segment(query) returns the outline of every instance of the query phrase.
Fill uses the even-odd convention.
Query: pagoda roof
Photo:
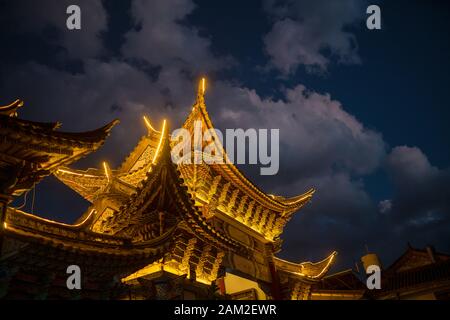
[[[166,234],[162,237],[152,242],[147,242],[145,246],[138,245],[134,246],[129,245],[129,238],[96,233],[87,230],[90,221],[95,214],[95,210],[91,211],[87,218],[80,223],[74,225],[70,225],[49,220],[14,209],[8,209],[3,229],[4,235],[4,248],[2,252],[2,262],[6,265],[19,265],[26,270],[30,267],[34,270],[44,265],[45,272],[52,272],[64,270],[71,264],[79,265],[90,276],[97,278],[117,275],[124,276],[133,271],[138,270],[151,261],[159,260],[172,244],[173,232]]]
[[[196,206],[184,183],[177,166],[171,162],[170,147],[167,133],[162,135],[155,158],[138,190],[121,209],[106,221],[105,229],[109,228],[110,232],[93,232],[91,227],[98,215],[95,209],[91,209],[82,221],[74,225],[65,224],[35,216],[16,209],[8,209],[4,227],[6,238],[18,239],[38,246],[55,248],[61,252],[68,252],[82,254],[95,254],[109,259],[113,256],[116,262],[122,261],[122,265],[127,266],[123,262],[130,261],[134,262],[127,270],[128,274],[135,271],[133,265],[141,267],[158,259],[171,247],[176,234],[187,233],[205,243],[211,244],[221,249],[231,250],[245,255],[247,250],[244,246],[215,229],[210,225]],[[31,254],[24,248],[9,253],[5,251],[2,259],[9,260],[25,255]],[[160,225],[159,232],[156,236],[150,227],[156,223]],[[166,217],[161,220],[162,212]]]
[[[146,175],[130,198],[119,210],[116,214],[110,217],[106,223],[117,234],[135,235],[137,228],[151,220],[150,213],[161,212],[175,213],[179,216],[172,216],[166,218],[168,224],[177,220],[182,228],[185,228],[205,242],[214,243],[217,247],[235,250],[243,253],[246,249],[241,244],[220,232],[211,226],[196,205],[176,164],[173,163],[171,157],[171,149],[166,126],[164,124],[160,137],[160,141],[158,145],[152,162],[147,171]]]
[[[415,248],[408,244],[406,251],[391,264],[385,271],[386,274],[392,274],[417,268],[422,267],[433,264],[437,262],[450,260],[450,255],[444,253],[436,252],[433,247],[429,246],[423,249]]]
[[[85,132],[64,132],[56,130],[61,126],[60,123],[42,123],[17,118],[17,107],[24,105],[19,99],[11,104],[0,108],[0,133],[2,137],[0,144],[0,175],[5,184],[0,187],[2,193],[18,195],[29,189],[47,175],[51,174],[59,166],[69,164],[96,150],[102,145],[112,129],[119,121],[115,120],[96,130]]]
[[[446,253],[436,252],[432,246],[427,246],[425,249],[413,248],[409,244],[405,252],[387,268],[382,270],[381,279],[381,290],[368,290],[367,296],[378,299],[402,298],[404,296],[413,295],[418,292],[424,292],[433,290],[435,293],[439,291],[439,287],[447,287],[450,282],[450,255]]]

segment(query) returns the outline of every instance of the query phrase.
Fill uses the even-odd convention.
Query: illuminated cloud
[[[350,64],[360,63],[356,38],[352,32],[348,31],[348,28],[362,21],[365,16],[364,1],[354,0],[330,1],[325,0],[313,1],[279,1],[267,0],[265,4],[266,11],[271,15],[274,22],[271,30],[264,38],[265,49],[272,65],[286,75],[293,73],[302,65],[309,71],[326,71],[332,59],[336,59],[339,63]]]

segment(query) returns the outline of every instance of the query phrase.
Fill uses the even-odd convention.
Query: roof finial
[[[108,182],[110,181],[111,177],[111,170],[109,166],[105,160],[103,163],[103,166],[105,175],[107,178]]]
[[[204,95],[206,91],[206,81],[205,77],[202,77],[199,83],[198,91],[197,96],[197,104],[201,104],[204,103]]]

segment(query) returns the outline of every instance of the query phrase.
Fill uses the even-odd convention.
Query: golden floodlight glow
[[[110,181],[109,170],[109,168],[106,162],[103,162],[103,165],[105,173],[106,176],[108,181]]]
[[[166,121],[164,118],[163,123],[160,138],[155,154],[152,161],[152,164],[155,164],[156,160],[160,150],[162,143],[163,140],[165,135],[166,125]],[[150,171],[151,167],[149,170]]]
[[[7,223],[5,221],[3,225],[5,230],[6,228],[7,230]]]
[[[153,127],[150,122],[146,116],[143,116],[144,121],[146,126],[147,126],[147,128],[153,131],[156,131]]]

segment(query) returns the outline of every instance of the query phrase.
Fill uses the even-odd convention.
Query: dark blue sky
[[[64,2],[40,1],[41,7],[33,7],[30,1],[1,1],[0,40],[5,45],[0,52],[0,93],[4,104],[14,97],[23,97],[27,104],[20,116],[41,121],[62,121],[66,130],[88,130],[116,117],[121,119],[123,128],[115,131],[103,150],[79,163],[77,167],[96,166],[105,157],[117,166],[144,132],[135,123],[144,111],[156,120],[165,115],[177,123],[186,115],[193,100],[195,82],[201,74],[206,74],[211,84],[207,103],[217,127],[263,127],[268,123],[289,125],[281,135],[282,167],[278,176],[270,178],[258,176],[252,168],[245,169],[250,177],[267,190],[286,194],[299,192],[311,185],[319,189],[313,203],[292,220],[284,235],[283,256],[294,260],[319,259],[333,248],[341,253],[340,266],[348,266],[362,254],[365,244],[379,253],[387,264],[401,252],[408,242],[418,246],[433,244],[440,250],[450,251],[450,173],[450,138],[448,96],[450,71],[448,34],[450,21],[450,4],[446,1],[371,1],[381,6],[383,30],[369,31],[365,26],[366,1],[205,1],[176,0],[147,3],[138,0],[124,1],[71,1],[80,4],[87,26],[78,35],[65,30]],[[37,187],[35,212],[58,220],[73,221],[88,204],[51,177]],[[273,114],[250,108],[260,106],[268,108],[276,101],[281,110]],[[227,115],[227,109],[240,114],[233,123]],[[289,90],[298,94],[293,99]],[[292,113],[292,119],[282,117]]]

